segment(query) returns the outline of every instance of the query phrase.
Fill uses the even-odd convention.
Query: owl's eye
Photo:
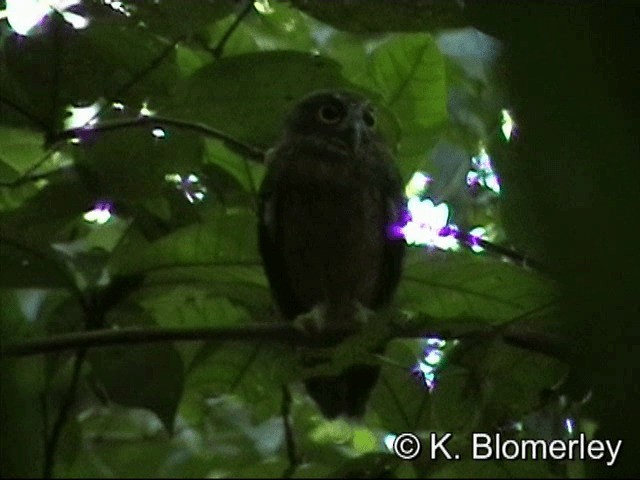
[[[344,115],[344,109],[336,105],[328,104],[320,107],[317,114],[320,121],[326,124],[330,125],[335,124],[339,122],[343,119]]]
[[[365,111],[363,114],[363,120],[365,124],[369,127],[371,127],[375,126],[376,120],[376,119],[373,113],[369,111]]]

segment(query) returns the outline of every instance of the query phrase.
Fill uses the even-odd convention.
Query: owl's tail
[[[311,378],[305,382],[307,392],[315,401],[325,417],[331,419],[341,415],[352,417],[362,417],[365,411],[368,400],[380,374],[380,367],[368,365],[353,365],[338,375],[317,377]]]

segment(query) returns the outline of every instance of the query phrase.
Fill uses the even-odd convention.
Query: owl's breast
[[[283,253],[286,274],[299,303],[307,310],[321,303],[335,309],[346,308],[356,300],[365,306],[373,305],[382,265],[385,234],[384,201],[380,192],[366,183],[343,177],[338,182],[324,181],[326,172],[316,173],[316,177],[307,177],[295,185],[290,184],[280,191],[278,213],[280,229],[278,236]]]

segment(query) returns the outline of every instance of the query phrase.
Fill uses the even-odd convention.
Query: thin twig
[[[63,16],[59,13],[53,16],[53,20],[52,59],[52,78],[50,94],[51,102],[50,118],[49,119],[50,124],[46,131],[47,136],[51,136],[56,129],[56,121],[60,100],[60,91],[62,67],[63,50],[63,39],[61,33],[61,28],[64,23]]]
[[[127,82],[120,87],[114,94],[114,100],[118,100],[124,94],[137,83],[154,70],[173,52],[174,52],[177,46],[184,38],[180,37],[166,47],[154,60],[143,69],[135,75]],[[94,116],[94,118],[100,115],[106,106]]]
[[[234,21],[227,30],[219,42],[217,46],[213,49],[212,53],[215,59],[219,59],[222,55],[225,47],[228,41],[233,33],[237,28],[241,22],[248,14],[253,8],[253,0],[245,0],[246,4],[242,10],[237,16]]]
[[[72,377],[59,412],[46,445],[45,452],[45,458],[43,470],[43,478],[52,478],[55,456],[61,435],[68,418],[75,399],[81,371],[86,354],[86,350],[79,350],[75,356]]]
[[[0,102],[10,107],[25,117],[44,131],[48,130],[49,126],[46,122],[25,109],[13,101],[1,95],[0,96]]]
[[[292,400],[290,392],[287,385],[282,385],[282,396],[281,413],[283,421],[287,453],[289,464],[281,476],[284,478],[290,478],[295,472],[300,463],[296,447],[292,426],[290,420],[291,406]]]
[[[28,183],[36,182],[40,180],[45,180],[52,176],[60,173],[61,169],[53,170],[44,173],[27,176],[23,174],[16,179],[12,181],[8,182],[0,182],[0,187],[7,188],[16,188]]]
[[[249,165],[248,160],[245,156],[243,162],[246,174],[248,178],[254,211],[257,212],[259,207],[258,191]]]

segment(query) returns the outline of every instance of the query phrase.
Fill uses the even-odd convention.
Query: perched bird
[[[402,182],[390,149],[377,130],[375,109],[366,99],[355,93],[340,91],[320,91],[307,96],[295,106],[286,121],[283,134],[267,157],[267,173],[260,188],[259,227],[259,248],[277,307],[284,318],[293,321],[304,315],[322,319],[324,325],[354,325],[369,312],[389,304],[399,281],[406,242],[390,235],[390,227],[402,218],[405,207]],[[354,365],[334,376],[313,377],[305,382],[306,389],[327,418],[343,415],[359,417],[364,413],[367,401],[379,375],[379,366]]]

